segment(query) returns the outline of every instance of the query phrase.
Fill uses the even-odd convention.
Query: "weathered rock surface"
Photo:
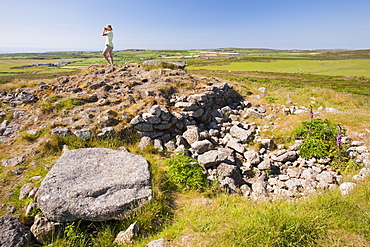
[[[223,162],[229,162],[229,163],[233,161],[233,151],[229,149],[221,148],[218,149],[209,151],[203,154],[198,156],[198,162],[202,165],[207,168],[212,166],[217,165]]]
[[[166,247],[165,239],[163,238],[155,240],[154,240],[150,242],[145,246],[147,247]]]
[[[79,219],[93,221],[100,221],[123,218],[126,212],[136,208],[147,201],[151,200],[152,194],[150,179],[149,165],[144,157],[126,152],[101,148],[88,148],[68,151],[62,155],[44,179],[38,191],[37,200],[39,207],[43,213],[49,220],[61,222],[71,221]]]
[[[119,232],[114,241],[114,243],[125,244],[130,244],[133,242],[139,231],[139,224],[136,222],[135,222],[132,224],[124,231]]]
[[[24,226],[21,223],[17,218],[9,216],[4,216],[0,217],[0,246],[9,247],[20,247],[27,246],[30,242],[31,238],[31,234],[29,230]]]
[[[7,159],[3,159],[2,161],[2,165],[5,167],[10,167],[18,165],[22,163],[26,160],[26,157],[20,156],[18,156],[13,158]]]
[[[54,222],[48,220],[44,217],[42,217],[38,215],[36,215],[34,220],[34,224],[32,225],[30,230],[38,242],[42,243],[46,243],[54,239],[60,234],[61,234],[63,227],[62,223]]]

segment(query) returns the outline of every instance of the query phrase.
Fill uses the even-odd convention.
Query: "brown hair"
[[[110,25],[105,26],[111,30],[113,30],[112,26]]]

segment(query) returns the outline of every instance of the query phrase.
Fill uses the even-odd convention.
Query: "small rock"
[[[245,151],[245,147],[238,141],[239,140],[235,138],[231,138],[226,145],[228,147],[240,153],[244,153]]]
[[[340,191],[342,195],[348,195],[351,191],[357,187],[357,184],[356,183],[348,182],[344,182],[346,183],[342,183],[339,187]]]
[[[204,140],[200,141],[197,141],[192,144],[191,145],[192,148],[196,153],[201,154],[202,154],[213,149],[214,147],[214,145],[208,140]]]
[[[32,189],[32,185],[31,183],[27,183],[25,184],[21,187],[19,196],[19,200],[22,200],[26,198],[29,193]]]
[[[234,161],[233,152],[232,150],[223,148],[218,148],[220,149],[209,151],[203,154],[198,156],[198,162],[202,165],[207,168],[221,163],[222,162],[227,162],[231,163]]]
[[[29,216],[36,207],[36,203],[33,201],[31,201],[28,205],[26,209],[25,216]]]
[[[72,131],[73,134],[80,138],[82,138],[89,139],[91,134],[90,131],[90,129],[86,129],[88,128],[84,129],[83,129]]]
[[[147,247],[166,247],[165,239],[163,238],[149,242],[146,246]]]
[[[117,237],[115,238],[114,243],[127,244],[129,244],[133,242],[135,238],[139,231],[139,226],[137,222],[134,222],[134,223],[130,225],[126,231],[122,231],[118,233]]]
[[[236,125],[234,125],[230,130],[230,134],[234,137],[240,140],[241,140],[242,143],[246,143],[248,142],[251,135],[251,134],[248,130],[241,128]]]
[[[146,136],[142,137],[138,145],[138,147],[142,150],[148,147],[149,146],[154,144],[152,139],[149,137]]]
[[[14,168],[16,169],[12,169],[11,172],[15,175],[21,175],[25,169],[23,168]]]
[[[309,181],[315,181],[318,174],[316,171],[310,168],[308,169],[307,169],[303,171],[301,176],[305,179]]]
[[[256,165],[260,163],[261,161],[260,157],[258,152],[254,151],[246,151],[244,154],[245,159],[252,165]]]
[[[317,178],[317,179],[320,183],[325,185],[330,184],[332,184],[334,181],[334,177],[332,173],[328,171],[323,171],[322,173],[318,174],[316,178]]]
[[[22,163],[26,160],[26,158],[22,156],[18,156],[13,158],[7,159],[3,159],[2,161],[2,165],[5,167],[9,167],[18,165]]]
[[[184,132],[182,136],[183,136],[188,143],[190,145],[191,145],[195,142],[200,140],[199,130],[196,126],[196,128],[191,128]]]
[[[174,151],[176,149],[176,145],[174,141],[170,141],[166,143],[164,144],[166,145],[164,145],[167,150],[170,151]]]
[[[64,137],[72,134],[72,133],[68,128],[64,127],[57,127],[51,130],[52,135],[53,134],[55,134],[61,137]]]
[[[29,230],[24,226],[21,223],[17,218],[9,216],[4,216],[0,217],[0,246],[9,247],[24,247],[29,245],[30,243],[31,238],[31,234]]]
[[[31,232],[40,243],[48,243],[52,240],[56,238],[59,234],[61,234],[63,227],[62,223],[56,223],[48,220],[47,218],[36,215],[34,220],[34,224],[31,227]]]
[[[163,153],[164,151],[163,144],[161,140],[159,139],[155,139],[154,142],[154,147],[158,152]]]
[[[252,191],[252,189],[247,185],[245,184],[240,187],[240,191],[241,191],[244,197],[249,197],[251,195]]]

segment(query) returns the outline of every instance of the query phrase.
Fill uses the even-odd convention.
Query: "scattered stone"
[[[152,241],[147,244],[146,247],[166,247],[165,239],[164,238],[160,238],[162,239],[154,240]]]
[[[36,215],[34,221],[34,222],[30,229],[33,235],[39,243],[48,243],[52,240],[56,238],[59,234],[61,234],[63,229],[63,225],[60,223],[49,221],[47,218]]]
[[[25,214],[25,216],[30,216],[32,212],[33,212],[36,207],[36,203],[33,201],[31,201],[27,206]]]
[[[73,134],[80,138],[89,139],[91,135],[90,129],[86,128],[84,129],[76,130],[72,131]]]
[[[26,169],[22,168],[14,168],[16,169],[12,169],[11,172],[15,175],[21,175],[24,171]]]
[[[234,137],[240,140],[241,140],[242,143],[247,143],[249,140],[249,136],[250,138],[251,134],[248,130],[241,128],[236,125],[233,125],[230,130],[230,134]]]
[[[195,142],[200,140],[199,131],[199,129],[197,128],[191,128],[189,129],[183,133],[183,136],[185,140],[186,140],[189,145],[191,145]]]
[[[356,183],[348,182],[344,182],[346,183],[342,183],[339,187],[340,190],[342,195],[347,195],[353,191],[357,186],[357,184]]]
[[[261,161],[259,154],[255,151],[246,151],[244,154],[245,159],[252,165],[258,165]]]
[[[30,231],[24,226],[21,223],[17,218],[9,216],[3,216],[1,217],[0,218],[0,246],[9,247],[13,246],[16,247],[20,247],[27,246],[30,244],[31,236]]]
[[[114,243],[125,244],[131,244],[134,240],[139,231],[139,224],[136,222],[134,222],[134,223],[130,225],[126,231],[122,231],[118,233],[117,237],[115,238]]]
[[[143,136],[140,141],[138,147],[142,150],[154,144],[153,140],[149,137],[147,136]]]
[[[234,161],[233,155],[233,151],[229,149],[221,148],[218,149],[209,151],[203,154],[198,156],[198,162],[202,165],[207,168],[212,166],[217,165],[223,162],[229,163]]]
[[[2,161],[2,165],[5,167],[11,167],[16,166],[22,163],[26,160],[26,158],[22,156],[18,156],[13,158],[7,159],[3,159]]]
[[[155,139],[154,142],[154,147],[158,152],[163,153],[164,151],[164,149],[162,141],[159,139]]]
[[[20,190],[19,200],[22,200],[26,198],[29,193],[32,189],[32,185],[31,183],[27,183],[23,185]]]
[[[55,134],[61,137],[64,137],[72,134],[72,133],[68,128],[64,127],[57,127],[51,130],[52,135],[53,134]]]
[[[195,141],[195,142],[191,144],[191,146],[194,151],[199,154],[202,154],[213,149],[214,147],[214,145],[208,140],[204,140],[200,141]]]
[[[236,151],[237,152],[241,153],[242,155],[245,151],[245,147],[241,144],[239,140],[235,138],[231,138],[233,139],[230,139],[226,145],[226,147],[227,147]]]

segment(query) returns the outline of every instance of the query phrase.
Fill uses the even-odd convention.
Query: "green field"
[[[43,60],[37,59],[4,59],[0,60],[0,75],[19,74],[25,74],[36,73],[41,72],[47,70],[51,71],[53,70],[57,71],[63,69],[68,68],[68,66],[60,67],[47,67],[43,66],[27,67],[22,67],[24,66],[36,64],[47,63],[58,63],[64,61],[69,62],[73,62],[80,61],[83,59],[75,59],[71,58],[69,59],[46,59],[48,60],[41,59]],[[67,71],[71,71],[70,69]]]
[[[362,59],[356,60],[352,59],[350,60],[274,60],[263,62],[234,62],[226,65],[206,66],[189,66],[188,69],[193,70],[197,69],[216,70],[247,71],[271,72],[286,73],[304,73],[335,76],[347,76],[370,77],[370,59]]]
[[[188,65],[187,69],[192,70],[204,69],[205,70],[250,71],[310,74],[336,76],[353,76],[370,78],[370,50],[289,50],[255,49],[224,48],[224,49],[188,50],[149,50],[135,49],[115,51],[113,52],[115,64],[123,64],[127,62],[141,62],[145,60],[174,61],[186,61]],[[34,74],[42,73],[43,74],[71,74],[92,64],[105,64],[105,61],[99,52],[54,52],[52,53],[30,53],[8,54],[0,54],[0,74],[1,78],[0,83],[10,82],[12,78],[22,77],[32,78]],[[34,67],[22,68],[22,66],[43,63],[56,63],[63,61],[69,61],[73,63],[59,68],[53,67]]]

